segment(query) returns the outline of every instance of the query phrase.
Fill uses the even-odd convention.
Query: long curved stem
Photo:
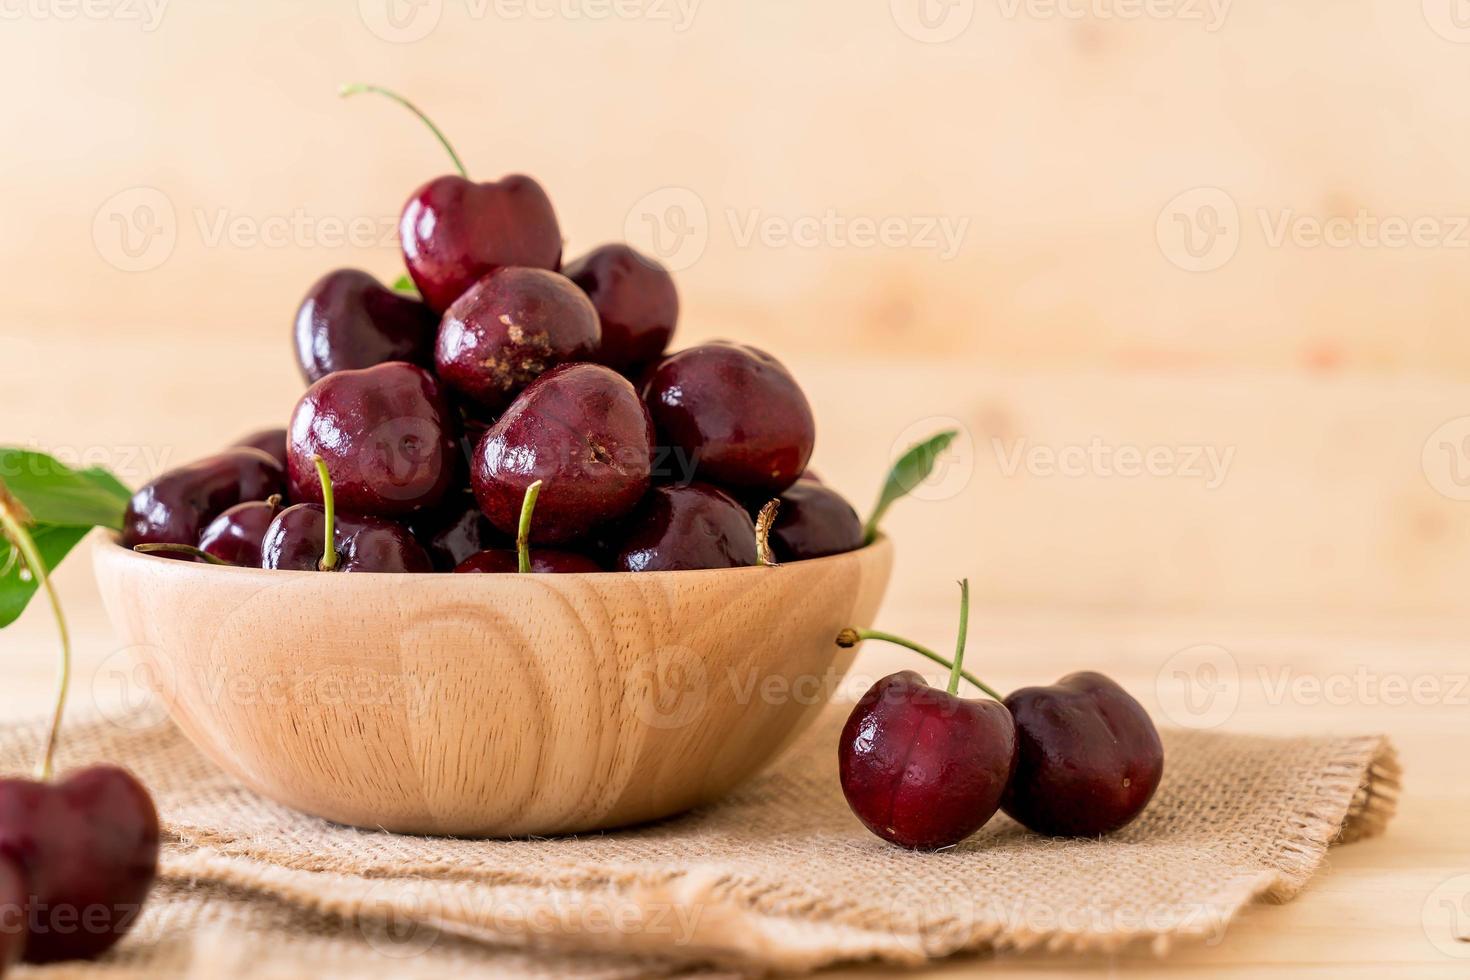
[[[134,545],[133,551],[145,554],[177,554],[195,558],[208,564],[221,565],[230,565],[231,563],[210,554],[197,547],[183,544],[154,543]]]
[[[0,528],[20,555],[24,565],[46,593],[56,621],[61,645],[61,656],[58,669],[58,688],[55,707],[46,744],[35,770],[37,778],[42,781],[49,780],[53,774],[54,757],[70,685],[71,669],[71,651],[69,635],[63,610],[43,559],[26,527],[30,517],[24,507],[9,492],[7,487],[0,480]]]
[[[331,572],[337,568],[339,558],[335,545],[335,522],[336,518],[333,486],[327,466],[323,458],[318,455],[312,458],[322,486],[325,532],[324,553],[319,565],[320,571]]]
[[[519,520],[516,543],[518,560],[518,573],[523,574],[531,574],[530,537],[532,518],[543,481],[537,480],[527,487],[523,499],[523,504]]]
[[[842,631],[837,638],[838,646],[851,647],[864,640],[877,640],[894,644],[913,651],[942,666],[953,671],[955,667],[954,662],[928,648],[900,636],[876,630],[862,630],[849,628]],[[1002,696],[971,673],[962,669],[959,673],[961,677],[994,699],[1000,701],[1005,700]]]
[[[962,667],[967,638],[969,606],[969,588],[968,579],[960,581],[961,595],[960,617],[958,630],[956,651],[947,690],[952,695],[957,693],[959,682],[962,675]]]
[[[358,83],[341,85],[337,94],[343,98],[362,93],[378,94],[396,102],[417,116],[431,131],[448,153],[460,175],[468,179],[468,173],[462,161],[444,134],[422,110],[400,95],[390,90],[374,85]]]

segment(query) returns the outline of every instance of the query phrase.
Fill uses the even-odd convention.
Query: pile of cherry
[[[449,174],[416,190],[401,214],[402,253],[416,294],[385,286],[359,270],[332,271],[310,288],[295,318],[296,353],[308,387],[286,428],[250,437],[243,446],[166,473],[137,492],[125,517],[123,544],[196,560],[278,569],[359,572],[516,572],[523,510],[536,509],[525,530],[535,572],[650,571],[739,567],[758,563],[755,517],[772,498],[780,501],[768,538],[776,561],[795,561],[853,550],[863,543],[864,529],[855,511],[839,494],[804,474],[816,434],[807,398],[783,364],[757,349],[724,342],[702,344],[665,356],[680,312],[674,281],[662,265],[622,244],[605,245],[563,266],[561,231],[547,194],[524,175],[486,184]]]

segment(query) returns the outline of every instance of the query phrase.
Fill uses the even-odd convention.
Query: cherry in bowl
[[[647,382],[646,395],[649,411],[661,440],[695,462],[697,478],[732,490],[777,495],[789,487],[805,470],[815,442],[815,423],[809,403],[789,371],[768,353],[749,347],[719,341],[687,349],[662,360]]]

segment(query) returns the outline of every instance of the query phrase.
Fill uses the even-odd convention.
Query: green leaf
[[[36,524],[86,528],[100,526],[120,531],[130,492],[114,477],[102,469],[74,470],[47,454],[13,447],[0,447],[0,477],[30,513]]]
[[[0,630],[8,626],[19,617],[37,590],[39,582],[36,576],[31,575],[8,540],[0,536],[0,568],[5,571],[0,576]],[[72,549],[90,532],[91,528],[84,526],[62,526],[38,524],[29,528],[31,536],[49,572],[54,570]]]
[[[393,291],[410,295],[417,298],[420,295],[414,282],[407,274],[403,274],[394,282],[392,287]]]
[[[877,504],[865,527],[865,543],[871,543],[877,536],[880,522],[892,504],[910,493],[930,476],[939,456],[959,433],[955,430],[947,430],[909,448],[894,464],[886,479]]]

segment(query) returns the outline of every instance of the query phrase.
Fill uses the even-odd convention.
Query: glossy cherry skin
[[[1067,675],[1054,685],[1022,688],[1009,695],[1004,702],[1015,720],[1019,752],[1016,770],[1004,801],[1005,812],[1032,831],[1051,836],[1098,836],[1120,829],[1135,819],[1149,803],[1163,774],[1163,747],[1156,729],[1144,708],[1114,681],[1094,671]]]
[[[543,549],[531,551],[531,573],[594,573],[602,571],[601,567],[590,558],[576,553]],[[492,549],[477,553],[467,559],[453,570],[457,573],[519,573],[519,555],[514,549]]]
[[[517,266],[552,270],[559,269],[563,238],[551,202],[539,184],[529,177],[514,174],[496,182],[476,183],[460,176],[441,176],[418,189],[402,210],[399,228],[404,257],[409,273],[428,306],[442,313],[484,275],[502,267]]]
[[[898,846],[918,850],[931,850],[955,845],[981,828],[996,813],[1016,761],[1017,737],[1010,713],[997,701],[963,699],[927,685],[919,673],[904,671],[882,678],[859,700],[844,727],[838,749],[839,777],[849,807],[874,834]]]
[[[770,534],[772,549],[778,562],[800,561],[853,551],[863,546],[864,527],[854,508],[835,490],[805,476],[780,495],[778,512]]]
[[[474,554],[488,549],[507,546],[511,539],[494,528],[482,512],[472,492],[466,489],[452,491],[436,509],[411,518],[409,525],[416,538],[429,554],[436,570],[446,572],[454,571],[460,563]]]
[[[653,431],[643,404],[627,379],[601,365],[573,364],[554,369],[533,382],[488,430],[476,450],[472,474],[473,488],[483,511],[497,529],[511,536],[517,531],[525,491],[535,480],[542,482],[530,538],[536,544],[556,544],[582,537],[595,527],[629,513],[649,489]]]
[[[195,544],[205,526],[225,510],[243,501],[262,500],[285,491],[284,473],[278,462],[260,449],[236,448],[166,472],[137,491],[130,500],[124,516],[122,543],[127,548],[146,543]]]
[[[278,461],[284,470],[287,457],[286,453],[287,433],[284,428],[258,431],[237,441],[232,446],[236,448],[243,447],[259,449]]]
[[[274,496],[266,501],[252,501],[239,504],[226,510],[212,521],[201,534],[198,545],[201,550],[229,564],[245,567],[261,567],[262,544],[267,528],[282,509],[281,497]]]
[[[342,513],[391,517],[406,516],[438,505],[454,480],[459,456],[452,416],[433,376],[422,368],[402,362],[391,362],[370,368],[335,372],[314,383],[298,402],[291,421],[287,469],[291,501],[322,503],[322,489],[312,457],[321,455],[332,478],[337,506]]]
[[[26,937],[25,914],[28,892],[25,877],[16,863],[8,858],[0,856],[0,977],[4,976],[9,968],[20,961]]]
[[[439,329],[435,351],[436,369],[445,386],[482,413],[502,411],[526,385],[558,364],[591,359],[598,346],[600,330],[596,311],[588,297],[563,275],[541,269],[511,267],[498,270],[475,283],[446,311]]]
[[[789,372],[774,358],[754,348],[719,342],[686,349],[663,360],[648,381],[646,400],[660,438],[696,461],[698,478],[734,490],[778,494],[794,483],[806,466],[815,441],[815,421],[806,398]]]
[[[421,573],[434,571],[428,555],[405,525],[374,517],[347,517],[339,514],[336,518],[334,540],[338,554],[337,572],[376,572]],[[267,530],[262,546],[262,568],[319,572],[324,552],[326,522],[324,510],[316,504],[297,504],[281,512]]]
[[[22,779],[0,780],[0,854],[21,870],[27,885],[25,960],[34,964],[96,957],[114,945],[134,924],[156,876],[159,847],[159,820],[150,795],[133,776],[116,766],[101,765],[77,771],[58,783],[40,783]]]
[[[423,302],[388,289],[367,273],[353,269],[342,269],[326,274],[311,287],[298,309],[294,326],[294,337],[299,368],[309,384],[334,371],[363,369],[391,361],[403,361],[431,368],[433,345],[440,317]]]
[[[673,334],[679,316],[679,298],[672,276],[661,264],[622,244],[609,244],[598,248],[568,265],[563,273],[586,293],[595,307],[601,324],[601,341],[596,358],[598,362],[631,376],[662,357]]]
[[[755,525],[746,510],[730,496],[715,487],[698,483],[686,485],[656,485],[629,518],[619,524],[619,533],[612,547],[614,570],[634,572],[729,568],[756,565]]]

